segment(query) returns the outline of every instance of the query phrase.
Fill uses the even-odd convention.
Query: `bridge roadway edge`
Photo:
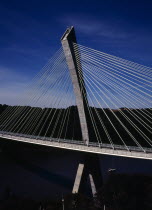
[[[7,139],[14,141],[16,141],[33,144],[52,147],[63,149],[73,150],[75,151],[91,153],[105,155],[110,155],[123,157],[134,158],[145,159],[152,160],[152,153],[148,153],[133,151],[122,150],[117,149],[113,149],[97,147],[90,146],[77,144],[67,143],[60,141],[62,140],[54,141],[50,139],[50,141],[24,137],[8,135],[6,134],[0,134],[0,138]]]

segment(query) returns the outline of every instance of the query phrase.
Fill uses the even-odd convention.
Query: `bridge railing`
[[[89,143],[87,146],[83,141],[77,140],[65,139],[61,139],[46,137],[40,136],[28,135],[19,133],[15,133],[11,132],[0,131],[1,136],[6,135],[7,135],[13,138],[14,137],[22,137],[28,139],[32,139],[44,141],[54,142],[70,144],[83,146],[90,147],[106,148],[114,150],[127,150],[125,146],[119,145],[114,145],[114,149],[111,145],[112,144],[104,144],[106,143],[101,144],[94,142],[89,142]],[[133,146],[128,146],[129,151],[132,151],[143,152],[143,150],[141,148]],[[152,149],[150,148],[145,148],[145,147],[143,148],[146,153],[152,153]]]

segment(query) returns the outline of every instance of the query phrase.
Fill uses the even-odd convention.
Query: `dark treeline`
[[[103,207],[103,202],[105,205],[107,210],[148,210],[152,209],[152,176],[140,175],[139,174],[135,175],[118,174],[112,173],[114,174],[110,174],[108,179],[101,189],[98,193],[97,196],[97,200],[102,203],[99,204]]]
[[[81,194],[73,194],[65,195],[55,200],[49,199],[51,200],[45,200],[35,201],[27,197],[16,196],[11,189],[7,187],[0,201],[0,209],[3,210],[45,210],[63,210],[63,201],[64,203],[64,209],[69,210],[75,209],[76,210],[124,210],[152,210],[152,176],[137,175],[115,174],[110,174],[107,180],[100,190],[97,193],[96,197],[94,198]]]
[[[0,114],[9,106],[5,104],[4,105],[0,104]]]
[[[68,139],[81,140],[82,138],[79,119],[78,115],[78,111],[76,106],[72,106],[65,109],[46,108],[34,107],[27,106],[21,107],[10,106],[7,110],[6,118],[2,115],[0,123],[0,130],[8,131],[18,133],[33,135],[38,136],[42,136],[58,138],[58,137]],[[88,109],[86,112],[89,130],[90,138],[92,142],[97,142],[101,139],[103,143],[109,143],[107,136],[103,127],[101,124],[101,118],[114,144],[122,145],[123,144],[121,140],[115,131],[114,126],[122,138],[127,145],[136,146],[135,142],[132,139],[121,124],[116,118],[115,115],[122,122],[129,131],[138,141],[141,145],[145,147],[149,147],[149,145],[137,131],[124,116],[125,115],[145,134],[146,134],[148,138],[151,138],[150,134],[144,126],[143,127],[144,123],[140,123],[141,119],[150,127],[151,125],[150,121],[145,119],[142,115],[143,115],[143,111],[152,114],[151,109],[131,109],[131,114],[126,108],[122,108],[119,110],[113,110],[113,114],[108,108],[103,110],[98,108],[96,110],[92,107],[90,107],[92,114],[93,118],[91,118]],[[7,105],[0,105],[0,114],[6,109]],[[97,123],[96,124],[96,128],[94,127],[93,122]],[[113,123],[114,127],[111,125],[110,121]],[[15,112],[17,108],[18,112]],[[67,114],[69,110],[69,115]],[[136,118],[132,116],[133,114]]]

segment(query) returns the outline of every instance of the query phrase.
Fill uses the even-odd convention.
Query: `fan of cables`
[[[114,148],[116,144],[123,145],[127,150],[129,145],[139,147],[143,152],[145,147],[152,147],[152,102],[151,98],[152,96],[152,69],[148,67],[114,56],[102,52],[74,43],[73,44],[79,71],[84,73],[81,76],[84,81],[83,84],[85,86],[86,94],[86,99],[88,102],[88,116],[89,123],[90,141],[96,141],[101,144],[108,143]]]
[[[60,48],[39,73],[35,77],[30,84],[29,84],[21,98],[18,99],[16,106],[10,106],[1,114],[0,119],[0,128],[1,132],[5,132],[17,134],[22,134],[39,137],[47,137],[61,139],[77,139],[82,140],[79,118],[75,100],[75,96],[73,91],[73,87],[66,61],[62,48]]]

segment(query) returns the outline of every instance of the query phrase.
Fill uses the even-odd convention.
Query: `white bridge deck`
[[[62,139],[49,138],[45,137],[29,136],[31,135],[18,134],[2,132],[0,134],[0,138],[13,140],[14,141],[24,142],[34,144],[48,146],[58,148],[73,150],[78,151],[94,153],[108,155],[120,156],[127,157],[145,159],[152,159],[152,149],[148,148],[142,148],[145,150],[143,151],[139,148],[138,147],[128,146],[128,151],[124,146],[118,145],[114,145],[114,150],[113,147],[112,149],[110,144],[101,144],[99,145],[98,143],[90,142],[88,146],[83,143],[82,141],[78,141]]]

